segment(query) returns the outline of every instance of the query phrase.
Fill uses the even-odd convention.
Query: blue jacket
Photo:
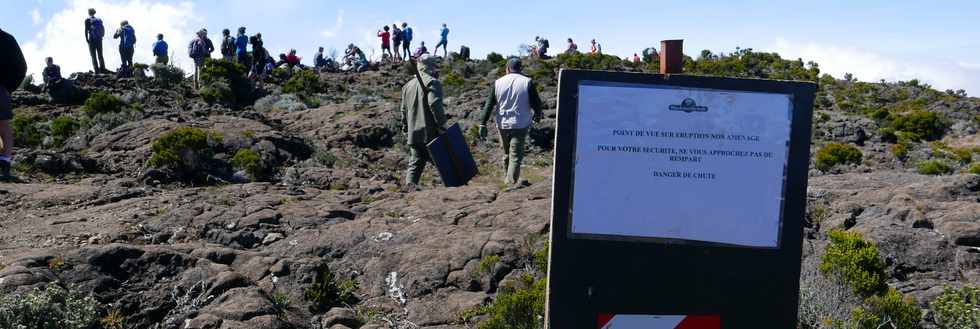
[[[412,41],[413,37],[413,32],[411,27],[407,27],[402,30],[403,38],[403,40],[408,42]]]
[[[165,41],[161,40],[157,40],[153,45],[153,55],[156,56],[166,56],[168,53],[168,45]]]
[[[443,27],[441,31],[441,40],[446,41],[449,33],[449,29],[447,27]]]
[[[131,25],[127,25],[124,27],[122,27],[122,31],[120,41],[120,46],[128,48],[133,48],[136,42],[135,30]]]
[[[247,36],[243,34],[244,35],[238,35],[235,41],[235,43],[237,50],[237,55],[242,55],[247,53],[248,38]]]

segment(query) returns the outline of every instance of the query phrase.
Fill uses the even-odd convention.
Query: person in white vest
[[[479,130],[481,137],[485,138],[487,134],[486,122],[495,114],[497,126],[503,148],[503,163],[506,174],[505,180],[508,185],[513,185],[519,182],[521,166],[523,161],[525,140],[531,123],[539,121],[542,115],[542,104],[534,83],[530,78],[521,74],[522,66],[521,60],[517,58],[512,58],[507,61],[506,75],[496,80],[490,90],[490,94],[486,100]]]

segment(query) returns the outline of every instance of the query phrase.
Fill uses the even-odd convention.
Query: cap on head
[[[239,27],[238,30],[239,33],[245,33],[246,29],[246,27]]]
[[[89,15],[92,16],[90,15],[95,15],[96,11],[94,8],[89,8],[88,11]]]
[[[507,62],[506,67],[509,72],[516,73],[520,73],[522,69],[522,63],[520,59],[518,58],[510,58]]]
[[[224,35],[228,35],[230,34],[230,30],[226,28],[225,29],[224,28],[222,32]]]
[[[197,33],[198,36],[202,36],[202,37],[206,35],[207,33],[206,29],[201,29],[203,30],[199,30]]]
[[[129,25],[128,21],[127,20],[123,20],[122,22],[121,20],[121,26],[125,26]]]
[[[390,28],[386,25],[382,28],[386,31],[389,31]]]
[[[423,65],[419,68],[431,75],[438,71],[438,64],[436,60],[436,57],[429,54],[423,54],[417,58],[417,62]]]
[[[162,34],[158,34],[157,37],[157,39],[162,40],[164,37],[164,35]]]
[[[45,62],[49,64],[53,63],[53,58],[51,57],[46,57],[45,60]]]
[[[407,22],[404,22],[401,24],[403,28],[406,27],[407,27]]]

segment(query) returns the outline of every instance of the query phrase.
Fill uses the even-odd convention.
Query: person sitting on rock
[[[505,182],[509,185],[514,185],[518,183],[524,155],[524,144],[531,123],[539,121],[542,115],[542,103],[538,95],[536,87],[531,79],[521,74],[522,68],[522,61],[517,58],[510,58],[506,66],[506,75],[496,80],[490,89],[490,93],[486,100],[479,129],[480,136],[485,139],[487,135],[486,123],[494,114],[503,149],[503,162],[505,175]]]
[[[447,119],[444,113],[442,85],[438,77],[438,66],[433,56],[424,55],[418,59],[420,65],[418,69],[421,77],[421,82],[416,78],[411,79],[402,88],[400,108],[402,113],[402,129],[406,136],[406,140],[410,153],[405,183],[408,187],[413,188],[418,185],[427,162],[431,161],[426,145],[438,136]],[[423,94],[427,96],[428,104],[424,102]]]
[[[44,89],[46,89],[54,104],[65,104],[69,103],[73,100],[74,90],[74,84],[69,80],[63,78],[59,66],[54,64],[52,56],[45,58],[46,66],[42,72],[42,76],[44,84]]]
[[[290,49],[290,50],[286,56],[285,60],[289,70],[292,71],[295,67],[300,65],[301,59],[301,57],[297,56],[297,51],[294,49]]]
[[[353,44],[349,44],[347,49],[345,52],[345,61],[350,69],[351,69],[355,72],[366,72],[369,68],[369,63],[363,51],[358,47]]]
[[[416,59],[420,57],[424,54],[428,54],[429,53],[425,44],[423,40],[421,43],[420,41],[420,47],[416,49],[417,50],[413,53],[412,58],[416,58]]]
[[[323,47],[319,47],[317,52],[314,57],[314,68],[318,70],[324,67],[326,63],[324,53],[324,49]]]
[[[570,54],[579,53],[577,44],[574,43],[572,38],[568,38],[567,41],[568,45],[566,50],[565,52],[566,54]]]

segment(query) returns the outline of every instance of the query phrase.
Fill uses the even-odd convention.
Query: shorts
[[[0,121],[5,121],[13,119],[12,102],[11,98],[9,94],[5,88],[0,87]]]
[[[448,39],[441,39],[438,44],[437,42],[436,48],[437,48],[441,46],[447,46],[448,41],[446,40]]]

